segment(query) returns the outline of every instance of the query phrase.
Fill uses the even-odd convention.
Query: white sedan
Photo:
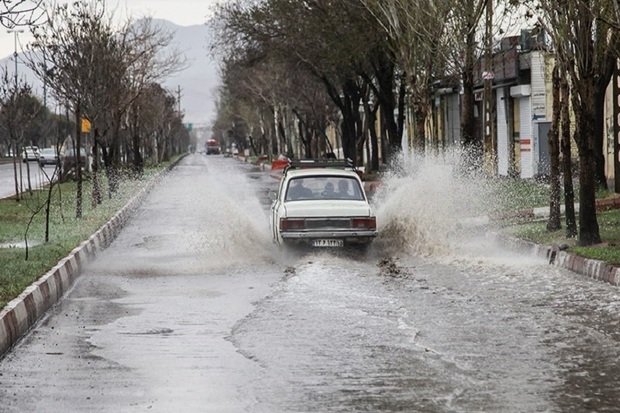
[[[368,246],[377,235],[376,218],[366,196],[361,179],[349,164],[344,164],[331,161],[326,163],[307,161],[298,161],[293,163],[285,171],[280,183],[278,191],[272,195],[271,217],[270,222],[274,242],[280,245],[308,245],[312,247],[341,247],[353,245]]]

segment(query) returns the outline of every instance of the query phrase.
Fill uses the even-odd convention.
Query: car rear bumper
[[[284,241],[309,242],[318,239],[341,239],[345,241],[345,243],[369,243],[377,236],[378,232],[375,230],[363,230],[329,231],[289,231],[280,233],[281,237]]]

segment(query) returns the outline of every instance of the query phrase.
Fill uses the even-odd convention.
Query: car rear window
[[[352,177],[334,176],[314,176],[310,177],[302,177],[294,178],[289,181],[284,201],[323,199],[344,200],[364,200],[365,198],[362,189],[358,180]]]

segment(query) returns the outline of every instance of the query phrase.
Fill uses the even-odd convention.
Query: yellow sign
[[[89,133],[91,129],[91,123],[88,119],[84,118],[82,118],[82,120],[81,129],[82,133]]]

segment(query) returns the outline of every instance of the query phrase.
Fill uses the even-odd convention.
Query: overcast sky
[[[212,10],[214,5],[226,0],[106,0],[106,6],[110,11],[115,10],[114,15],[120,18],[129,16],[136,18],[147,16],[165,19],[182,26],[187,26],[201,24],[205,23]],[[0,34],[0,58],[6,57],[14,52],[15,46],[15,33],[7,33],[6,29],[2,28]],[[29,38],[27,28],[24,33],[18,33],[18,39],[19,43],[23,44],[27,43]],[[59,2],[66,2],[70,0],[56,0]],[[18,50],[21,48],[18,43]]]

